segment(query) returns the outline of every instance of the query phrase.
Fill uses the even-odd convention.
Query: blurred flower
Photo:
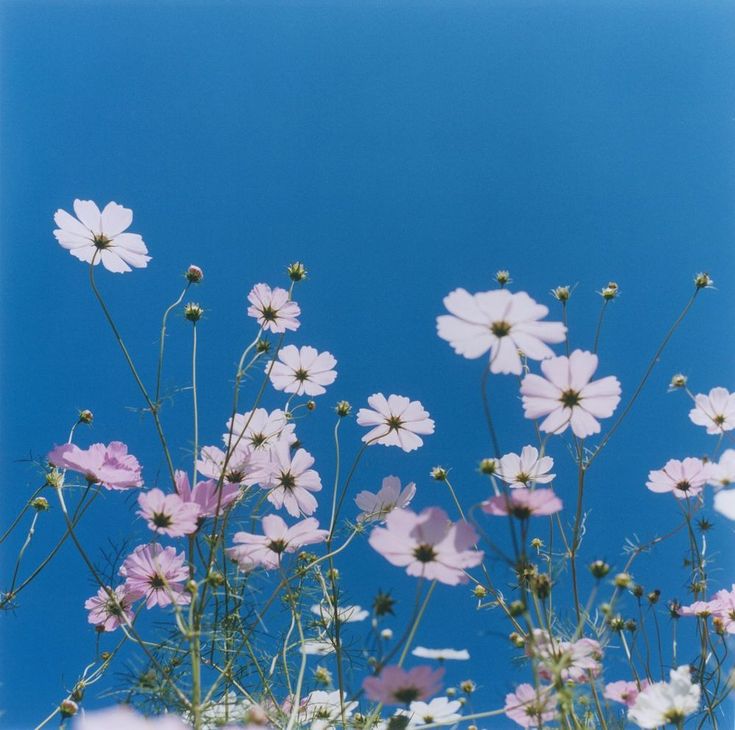
[[[123,442],[113,441],[107,446],[101,443],[92,444],[87,450],[83,450],[74,444],[68,443],[54,448],[47,456],[49,462],[57,467],[82,473],[89,483],[98,483],[109,489],[123,489],[142,486],[141,467],[135,456],[128,454],[128,447]]]
[[[77,719],[73,726],[74,730],[188,730],[187,725],[178,717],[171,715],[166,715],[154,718],[150,718],[140,715],[128,706],[121,705],[116,707],[97,711],[87,712]]]
[[[725,449],[717,463],[709,462],[709,474],[708,483],[716,487],[721,487],[735,484],[735,449]]]
[[[735,520],[735,489],[730,489],[728,490],[723,490],[717,493],[714,498],[714,509],[718,512],[722,514],[727,518],[731,520]]]
[[[646,485],[651,491],[659,493],[673,492],[676,497],[681,499],[699,494],[709,479],[709,466],[697,458],[688,457],[681,461],[674,459],[669,460],[661,470],[654,470],[649,473]]]
[[[682,722],[687,716],[696,712],[699,708],[701,689],[699,684],[692,684],[690,668],[686,665],[670,671],[670,682],[659,682],[651,684],[640,692],[628,714],[628,719],[644,729],[653,729],[670,723],[677,724]]]
[[[634,681],[619,681],[607,684],[605,687],[603,696],[607,699],[624,704],[629,707],[633,705],[637,697],[641,690],[646,688],[650,683],[647,679],[643,679],[640,683],[640,688],[638,683]]]
[[[562,501],[557,497],[552,489],[541,489],[531,490],[523,488],[510,490],[508,494],[497,495],[482,503],[482,510],[491,515],[504,516],[510,514],[519,519],[526,519],[532,516],[544,516],[553,514],[560,511],[563,506]]]
[[[351,623],[364,621],[369,616],[369,612],[358,605],[345,605],[339,607],[337,613],[337,618],[340,623]],[[324,625],[329,625],[334,617],[334,610],[332,606],[326,603],[313,604],[310,609],[312,613],[318,616]]]
[[[273,386],[276,390],[302,395],[316,396],[327,392],[323,386],[332,384],[338,375],[334,369],[338,361],[328,352],[319,353],[314,347],[304,346],[299,349],[293,345],[289,345],[280,349],[278,353],[278,360],[265,366],[266,373],[270,373],[270,379]]]
[[[419,666],[407,671],[398,666],[392,665],[383,668],[379,676],[372,676],[364,679],[362,685],[368,698],[374,701],[390,705],[408,704],[414,701],[427,699],[438,692],[441,688],[441,682],[444,672],[443,667],[435,670],[428,666]]]
[[[284,333],[288,330],[294,331],[298,329],[300,325],[298,318],[301,313],[299,305],[290,299],[288,290],[277,287],[273,289],[267,284],[259,283],[254,286],[248,296],[248,300],[251,305],[247,311],[248,316],[255,318],[263,329],[275,333]]]
[[[345,695],[338,690],[330,692],[317,690],[309,693],[301,702],[298,713],[300,723],[310,723],[311,730],[325,730],[336,727],[342,724],[343,710],[345,719],[350,718],[359,704],[355,701],[347,701]]]
[[[434,423],[419,401],[411,401],[404,396],[390,395],[387,399],[381,392],[367,398],[371,409],[360,408],[357,415],[357,424],[374,428],[362,437],[362,441],[371,445],[376,443],[388,446],[398,446],[408,453],[423,445],[423,441],[418,434],[425,435],[434,433]]]
[[[465,649],[458,650],[450,648],[440,649],[434,649],[418,646],[412,651],[412,656],[429,659],[435,659],[440,661],[449,660],[468,660],[470,657],[469,652]]]
[[[536,689],[532,685],[525,683],[518,686],[515,692],[506,694],[504,710],[507,716],[521,726],[527,728],[539,728],[556,718],[557,697],[551,692],[551,687],[540,687]]]
[[[125,583],[131,596],[146,598],[146,607],[150,609],[156,605],[163,607],[168,606],[174,601],[178,604],[188,604],[192,598],[185,592],[184,583],[189,577],[189,572],[185,562],[184,552],[177,554],[174,547],[163,548],[158,542],[138,546],[125,560],[119,571],[125,579]]]
[[[372,521],[381,520],[394,509],[408,507],[416,492],[415,483],[409,482],[402,491],[400,480],[394,476],[387,476],[382,481],[381,487],[376,494],[369,491],[360,491],[355,498],[356,505],[363,511],[358,517],[358,521]]]
[[[715,387],[710,390],[708,395],[698,393],[695,397],[695,406],[689,413],[690,420],[697,425],[705,426],[708,434],[720,434],[735,428],[735,393],[731,394],[724,387]]]

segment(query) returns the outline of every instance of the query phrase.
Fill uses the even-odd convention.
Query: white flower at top
[[[468,358],[478,358],[490,349],[490,369],[492,373],[521,374],[522,364],[519,351],[531,359],[538,360],[553,357],[554,353],[545,343],[559,343],[564,341],[566,328],[562,322],[543,322],[539,321],[548,314],[548,308],[535,302],[526,292],[512,293],[506,289],[472,294],[461,288],[450,293],[443,301],[450,314],[437,317],[438,336],[449,342],[456,352]]]
[[[506,454],[499,461],[496,471],[497,476],[512,487],[518,488],[531,486],[535,483],[550,483],[554,478],[556,474],[549,473],[554,463],[553,458],[547,456],[539,457],[539,450],[530,445],[523,447],[520,455],[513,453]]]
[[[381,520],[394,509],[407,507],[411,502],[416,492],[416,485],[412,482],[408,483],[402,491],[400,479],[394,476],[387,476],[382,481],[381,487],[376,494],[366,490],[359,492],[355,499],[356,505],[363,511],[358,517],[358,521],[370,521]]]
[[[580,439],[600,432],[601,428],[597,419],[611,417],[619,402],[621,389],[619,381],[613,375],[591,382],[592,377],[598,366],[598,356],[587,351],[575,350],[569,357],[563,356],[546,360],[541,363],[541,369],[545,377],[534,374],[527,374],[520,385],[525,417],[534,419],[546,416],[540,426],[541,431],[558,435],[571,426],[573,433]]]
[[[97,264],[102,263],[107,270],[117,273],[129,272],[133,268],[145,268],[152,257],[147,255],[148,251],[141,235],[123,232],[132,224],[133,211],[113,202],[108,203],[101,213],[95,202],[76,199],[73,205],[76,218],[60,208],[53,217],[58,228],[53,233],[60,245],[81,261]]]
[[[263,330],[275,333],[284,333],[288,330],[295,331],[301,326],[298,318],[301,313],[299,305],[290,299],[289,291],[278,287],[272,289],[268,284],[260,283],[255,285],[248,295],[249,307],[247,311],[248,316],[256,318]]]
[[[460,711],[462,704],[459,700],[450,700],[446,697],[437,697],[428,702],[414,701],[410,703],[408,710],[399,710],[397,714],[409,717],[408,727],[417,727],[429,724],[441,724],[452,725],[461,719]]]
[[[679,724],[688,716],[696,712],[699,708],[701,691],[700,684],[692,684],[690,668],[686,665],[670,671],[670,681],[653,683],[640,692],[628,714],[628,719],[646,730],[651,730],[670,723]]]
[[[707,395],[698,393],[695,397],[695,406],[689,413],[690,420],[697,425],[705,426],[708,434],[718,434],[735,429],[735,393],[731,394],[724,387],[714,387]]]
[[[289,345],[278,351],[278,360],[266,365],[265,370],[269,375],[273,387],[277,390],[298,395],[305,395],[314,396],[323,394],[327,391],[324,386],[332,384],[337,377],[337,373],[334,369],[338,361],[328,352],[319,353],[314,347],[304,346],[299,349],[293,345]]]
[[[377,443],[388,446],[398,446],[408,453],[423,445],[423,441],[418,434],[426,435],[434,433],[434,422],[419,401],[412,401],[403,396],[391,395],[387,398],[380,392],[367,398],[371,409],[360,408],[357,415],[357,424],[373,427],[361,440],[370,445]]]
[[[429,659],[435,659],[440,661],[449,660],[470,660],[469,652],[465,649],[457,650],[452,648],[438,649],[432,649],[420,646],[417,646],[412,652],[412,656]]]

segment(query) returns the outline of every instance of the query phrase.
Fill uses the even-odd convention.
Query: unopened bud
[[[59,711],[62,717],[65,718],[73,717],[78,713],[79,707],[77,703],[70,699],[66,699],[62,701],[59,707]]]
[[[610,569],[610,565],[602,560],[594,560],[589,566],[589,571],[595,578],[600,579],[605,577],[609,573]]]
[[[700,272],[695,275],[694,280],[695,285],[697,289],[707,288],[712,287],[714,282],[707,272]]]
[[[196,322],[200,320],[203,314],[203,309],[200,305],[196,303],[190,302],[185,305],[184,311],[184,315],[186,319],[192,322]]]
[[[562,302],[568,301],[571,295],[571,291],[569,285],[559,286],[551,290],[551,293],[553,297]]]
[[[496,459],[486,458],[481,460],[479,464],[479,469],[482,474],[488,475],[492,475],[496,473],[498,465]]]
[[[80,423],[89,424],[93,422],[94,416],[91,410],[85,409],[80,411],[78,419]]]
[[[351,404],[347,401],[343,400],[343,401],[338,402],[335,409],[338,416],[345,417],[349,415],[351,411]]]
[[[632,580],[632,575],[623,572],[616,575],[613,580],[615,586],[619,588],[627,588],[631,584]]]
[[[43,497],[38,497],[31,500],[30,504],[36,511],[40,512],[45,511],[49,509],[49,503],[47,499]]]
[[[670,389],[677,389],[686,387],[687,383],[687,376],[681,373],[677,373],[671,378],[670,385]]]
[[[303,264],[299,262],[294,262],[287,267],[287,272],[289,277],[292,281],[297,282],[301,281],[306,278],[307,272]]]
[[[194,265],[190,265],[187,270],[185,274],[186,279],[191,283],[200,283],[203,279],[204,275],[202,269],[199,267]]]
[[[447,470],[443,467],[439,466],[435,466],[430,470],[430,475],[434,480],[439,481],[446,481],[448,474]]]
[[[495,279],[500,286],[503,287],[511,282],[510,274],[508,270],[498,270],[495,275]]]

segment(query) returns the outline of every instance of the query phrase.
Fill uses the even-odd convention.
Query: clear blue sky
[[[619,564],[625,535],[648,537],[674,519],[673,500],[646,492],[645,474],[670,458],[701,454],[712,442],[688,422],[685,398],[665,393],[672,372],[688,371],[694,390],[734,386],[732,333],[735,128],[735,5],[719,2],[237,2],[173,3],[11,2],[1,3],[2,259],[2,515],[9,517],[39,481],[28,455],[39,456],[64,438],[78,408],[91,408],[97,416],[89,440],[124,439],[144,463],[148,480],[163,468],[150,424],[132,410],[140,400],[88,289],[85,267],[58,247],[52,236],[53,212],[78,197],[122,203],[135,211],[134,231],[142,233],[154,258],[148,269],[119,277],[99,271],[99,281],[147,378],[152,378],[159,313],[178,294],[181,273],[190,262],[203,266],[207,279],[195,295],[208,312],[200,328],[202,440],[217,443],[225,417],[234,364],[252,329],[244,314],[244,296],[255,281],[278,283],[287,262],[305,260],[311,276],[298,293],[304,324],[293,341],[334,352],[340,376],[303,433],[327,482],[332,472],[329,405],[343,397],[358,405],[377,389],[420,398],[437,422],[437,434],[412,456],[376,447],[369,452],[359,487],[372,487],[389,472],[419,482],[418,507],[447,502],[426,473],[436,462],[452,467],[456,485],[468,503],[486,496],[474,463],[490,453],[477,396],[482,363],[459,359],[434,333],[443,295],[454,288],[489,289],[496,268],[510,268],[515,286],[547,304],[552,286],[579,283],[571,307],[572,345],[590,347],[601,286],[616,279],[623,295],[609,311],[600,352],[602,374],[617,374],[629,395],[659,339],[690,293],[692,273],[708,269],[718,289],[706,292],[660,362],[636,412],[590,475],[590,528],[600,540],[584,554]],[[47,713],[95,651],[82,603],[93,589],[70,545],[13,612],[0,616],[2,727],[26,730]],[[481,686],[481,706],[495,705],[526,673],[510,667],[504,626],[474,611],[463,589],[441,588],[419,643],[472,648],[474,665],[450,668],[450,682],[471,674]],[[343,569],[356,571],[351,597],[368,603],[373,587],[395,588],[407,612],[410,599],[401,574],[364,547]],[[503,447],[517,450],[531,438],[512,377],[493,380],[507,417],[500,428]],[[131,531],[119,508],[123,496],[109,495],[82,532],[91,545],[122,541]],[[636,577],[670,597],[685,595],[677,550],[666,564],[655,557],[642,560]],[[189,397],[181,392],[166,415],[180,465],[189,464]],[[187,385],[188,327],[173,319],[167,386]],[[713,535],[723,585],[731,584],[731,528],[721,523]],[[38,559],[61,527],[56,509],[45,516],[27,565]],[[572,501],[571,466],[561,440],[555,445],[560,495]],[[359,428],[345,427],[346,453],[357,448]],[[7,551],[0,564],[0,589],[12,570]],[[105,702],[94,688],[87,706]],[[100,691],[120,687],[113,676]]]

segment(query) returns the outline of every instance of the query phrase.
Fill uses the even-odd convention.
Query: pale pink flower
[[[184,501],[178,494],[174,493],[166,495],[162,490],[155,488],[145,492],[140,493],[138,497],[138,503],[141,509],[136,513],[145,519],[149,528],[154,532],[172,537],[180,537],[194,533],[198,528],[198,520],[200,513],[199,504]]]
[[[735,483],[735,449],[726,449],[722,454],[718,462],[709,464],[709,474],[708,483],[716,487],[721,487],[728,486]]]
[[[135,456],[129,454],[125,443],[114,441],[107,446],[101,443],[92,444],[86,451],[70,443],[55,447],[47,456],[49,462],[56,467],[67,469],[83,474],[87,481],[92,484],[98,483],[109,489],[123,489],[142,486],[141,467]]]
[[[257,480],[255,475],[262,469],[262,454],[253,452],[249,446],[239,445],[228,454],[215,446],[207,446],[202,448],[196,464],[198,472],[205,476],[218,482],[222,480],[226,483],[234,485],[244,484],[249,485],[255,484]]]
[[[129,272],[133,268],[145,268],[152,257],[147,255],[148,251],[141,235],[123,232],[131,225],[133,217],[132,211],[114,202],[109,202],[101,213],[95,202],[76,199],[73,204],[76,218],[60,208],[54,215],[55,224],[60,227],[54,231],[54,235],[62,247],[66,249],[79,260],[96,265],[101,262],[107,270],[117,273]]]
[[[550,483],[554,478],[556,474],[549,473],[554,464],[553,458],[548,456],[539,457],[539,450],[530,445],[523,447],[521,454],[510,453],[503,456],[496,465],[496,475],[502,480],[514,488],[523,487],[529,487],[536,483]]]
[[[273,289],[267,284],[259,283],[254,286],[248,296],[250,305],[247,311],[248,316],[256,318],[263,330],[275,333],[283,333],[289,330],[294,331],[298,329],[300,325],[298,318],[301,313],[299,305],[294,301],[290,300],[290,296],[287,290],[277,287]]]
[[[601,669],[602,648],[598,641],[585,637],[573,642],[553,639],[547,631],[540,629],[533,629],[533,640],[527,644],[527,654],[539,660],[539,675],[546,679],[551,679],[555,671],[561,666],[560,676],[563,680],[578,683],[588,681],[590,676],[596,677]]]
[[[540,687],[536,689],[532,685],[525,683],[518,686],[515,692],[506,695],[504,710],[508,717],[524,728],[542,728],[546,723],[551,722],[556,718],[556,711],[557,699],[550,687]]]
[[[638,694],[650,684],[647,679],[643,679],[640,683],[633,681],[618,681],[605,685],[603,696],[607,699],[623,704],[630,708],[634,704]]]
[[[226,550],[229,557],[237,562],[243,570],[249,570],[258,565],[268,569],[274,569],[280,566],[283,553],[294,553],[303,546],[324,542],[328,535],[328,530],[320,529],[318,521],[314,518],[307,518],[289,527],[279,515],[268,515],[262,518],[263,536],[246,532],[236,532],[233,538],[235,546]]]
[[[338,361],[328,352],[319,353],[314,347],[304,346],[299,349],[293,345],[289,345],[280,349],[278,353],[278,360],[266,365],[265,372],[270,373],[269,377],[273,386],[277,390],[302,395],[317,396],[327,392],[324,386],[332,384],[338,375],[334,369]]]
[[[703,618],[707,617],[718,611],[721,605],[720,601],[716,599],[709,601],[696,601],[691,604],[684,606],[678,606],[677,613],[681,616],[687,617],[692,616]]]
[[[731,394],[724,387],[714,387],[707,395],[698,393],[695,397],[695,406],[689,413],[690,420],[697,425],[705,426],[708,434],[720,434],[735,428],[735,393]]]
[[[434,423],[419,401],[411,401],[404,396],[390,395],[387,399],[381,392],[367,398],[371,409],[361,408],[356,416],[358,425],[373,427],[368,433],[363,436],[362,441],[371,445],[376,443],[388,446],[398,446],[408,453],[422,446],[423,441],[418,434],[425,435],[434,433]]]
[[[164,548],[157,542],[138,546],[125,560],[119,572],[126,579],[125,584],[132,595],[146,598],[146,607],[150,609],[156,605],[163,607],[169,605],[174,601],[178,604],[188,604],[191,598],[184,588],[184,582],[190,577],[183,552],[178,554],[173,546]]]
[[[402,509],[408,507],[416,492],[415,483],[409,482],[402,491],[399,478],[392,476],[387,476],[382,481],[381,487],[376,494],[369,491],[361,491],[355,498],[356,505],[363,511],[358,517],[358,521],[372,521],[384,519],[386,515],[394,509],[398,508]]]
[[[387,515],[385,528],[377,527],[373,529],[369,538],[369,544],[393,565],[405,568],[408,575],[435,580],[450,585],[467,582],[466,569],[480,565],[484,554],[473,547],[477,541],[477,535],[473,527],[465,521],[450,522],[445,512],[437,508],[427,508],[419,514],[403,509],[395,509]]]
[[[173,715],[166,715],[153,718],[149,718],[139,714],[127,706],[121,705],[115,707],[97,711],[85,712],[76,719],[73,726],[74,730],[189,730],[188,726],[179,718]]]
[[[709,470],[708,465],[698,458],[687,457],[682,461],[674,459],[669,460],[661,470],[654,470],[649,473],[646,485],[651,491],[659,493],[673,492],[676,497],[682,499],[701,493],[709,477]]]
[[[505,289],[480,293],[472,295],[463,289],[457,289],[444,298],[444,304],[450,314],[437,317],[438,336],[449,342],[457,353],[471,359],[480,357],[490,349],[490,369],[492,373],[521,374],[522,364],[519,351],[531,359],[538,360],[553,357],[554,353],[545,343],[558,343],[564,341],[566,328],[561,322],[543,322],[539,321],[548,314],[548,307],[536,303],[526,292],[512,293]]]
[[[391,665],[383,668],[379,676],[371,676],[364,679],[362,685],[368,698],[374,701],[389,705],[407,705],[414,701],[427,699],[438,692],[442,686],[441,680],[444,674],[444,668],[434,670],[429,666],[419,666],[407,671],[396,665]]]
[[[319,474],[311,468],[314,463],[314,457],[301,447],[292,453],[288,439],[282,439],[270,450],[270,460],[263,463],[261,470],[257,475],[257,480],[261,487],[268,490],[267,500],[278,509],[284,507],[289,514],[295,517],[312,515],[317,507],[317,501],[312,492],[320,491],[322,486]]]
[[[199,518],[198,523],[200,527],[206,517],[211,517],[216,514],[221,514],[240,496],[240,489],[237,483],[224,482],[218,490],[218,482],[215,478],[204,481],[199,481],[192,490],[187,473],[179,469],[175,473],[175,481],[178,495],[186,503],[196,504],[199,509]]]
[[[103,627],[105,632],[114,631],[118,626],[132,624],[133,616],[131,605],[136,598],[130,594],[127,585],[118,585],[114,590],[109,587],[99,589],[96,595],[89,598],[85,601],[84,607],[89,611],[88,620],[93,625]],[[111,591],[114,598],[110,595]]]
[[[265,408],[259,408],[242,414],[236,414],[233,419],[228,420],[226,426],[228,430],[223,436],[225,446],[231,448],[236,444],[238,449],[243,449],[252,452],[259,450],[267,452],[282,438],[287,439],[290,445],[296,441],[295,428],[294,424],[290,422],[285,412],[279,409],[275,409],[269,413]]]
[[[543,361],[540,366],[545,378],[535,374],[527,374],[520,385],[525,417],[534,419],[545,416],[545,420],[540,425],[541,431],[560,435],[570,424],[574,434],[580,439],[600,432],[601,428],[597,419],[611,417],[620,400],[620,383],[613,375],[594,381],[590,381],[598,365],[598,356],[587,351],[575,350],[569,357],[563,356]]]
[[[713,610],[713,615],[721,619],[725,624],[726,631],[731,634],[735,633],[735,585],[734,583],[730,592],[724,589],[719,591],[715,594],[710,602]]]
[[[735,520],[735,489],[729,489],[727,490],[723,490],[717,493],[714,498],[714,509],[718,512],[722,514],[727,518],[731,520]]]
[[[507,494],[497,495],[482,503],[482,508],[486,513],[497,516],[505,516],[510,514],[519,519],[526,519],[532,516],[544,516],[553,514],[560,511],[563,506],[562,501],[557,497],[552,489],[541,489],[531,490],[522,488],[512,490]]]
[[[642,728],[649,730],[672,723],[676,724],[680,723],[688,716],[694,713],[699,709],[701,690],[700,684],[691,682],[691,672],[689,666],[684,665],[670,671],[670,682],[658,682],[651,684],[639,693],[628,713],[628,719]]]

